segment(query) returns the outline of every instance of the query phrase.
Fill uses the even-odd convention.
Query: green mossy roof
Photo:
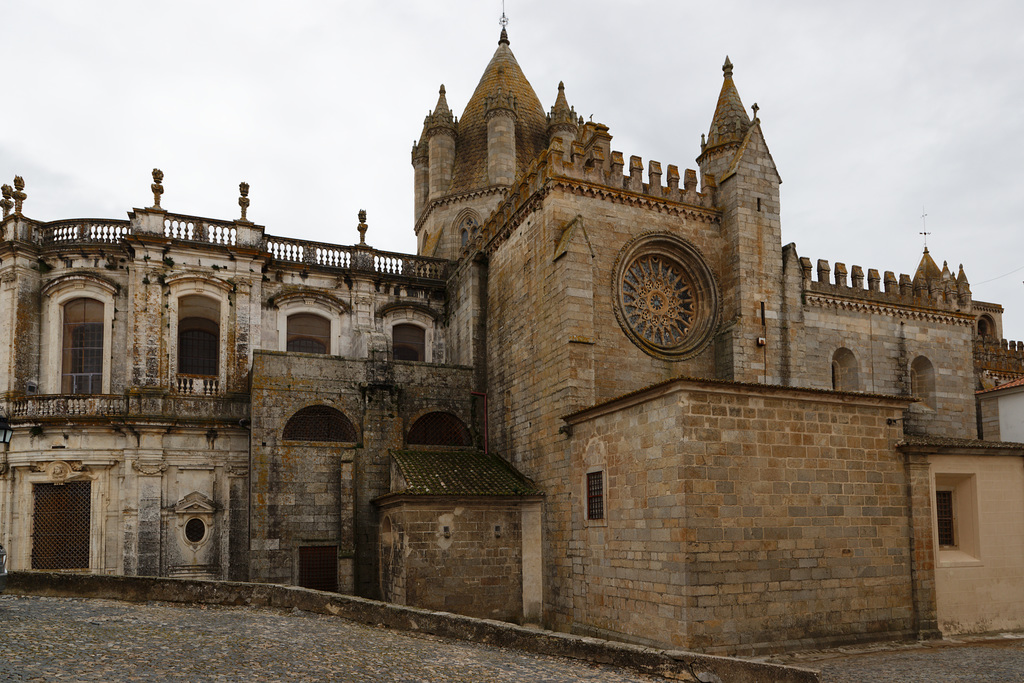
[[[477,451],[422,451],[404,450],[391,452],[407,483],[406,490],[391,492],[416,495],[503,496],[517,496],[538,495],[542,492],[529,480],[498,456]]]

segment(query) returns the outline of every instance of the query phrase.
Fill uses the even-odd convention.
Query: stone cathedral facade
[[[734,654],[871,639],[1024,627],[1024,445],[991,440],[977,414],[975,392],[1024,377],[1024,345],[1001,339],[1001,305],[974,301],[964,268],[939,267],[927,250],[912,275],[810,259],[783,242],[779,176],[755,107],[743,107],[729,62],[692,170],[616,152],[608,126],[577,117],[562,85],[544,84],[554,103],[546,109],[516,61],[505,30],[461,117],[451,112],[443,85],[413,150],[416,255],[375,251],[364,213],[358,218],[359,244],[344,246],[274,236],[247,218],[248,186],[240,185],[240,219],[213,219],[172,212],[173,183],[154,170],[152,207],[131,210],[127,219],[32,220],[22,178],[4,189],[0,250],[0,399],[16,431],[0,462],[0,540],[11,552],[11,568],[281,582],[647,644]]]

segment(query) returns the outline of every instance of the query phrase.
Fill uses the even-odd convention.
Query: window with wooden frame
[[[330,320],[322,316],[310,313],[298,313],[287,317],[287,335],[286,350],[290,352],[325,354],[329,353],[331,328]]]
[[[392,328],[393,354],[394,360],[419,361],[424,361],[426,357],[425,330],[420,326],[412,324],[399,324]]]
[[[63,326],[61,392],[65,394],[91,394],[102,393],[104,330],[104,305],[99,301],[87,298],[77,298],[63,305]]]

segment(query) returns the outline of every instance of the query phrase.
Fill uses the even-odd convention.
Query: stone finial
[[[14,189],[12,193],[14,204],[14,211],[15,215],[22,215],[22,211],[23,203],[27,197],[26,193],[24,192],[25,182],[21,176],[15,176],[14,181]]]
[[[3,213],[3,218],[7,218],[10,214],[11,210],[14,206],[13,197],[13,188],[7,184],[3,184],[0,188],[3,198],[0,202],[0,207],[2,207]]]
[[[240,196],[238,202],[241,209],[241,215],[239,220],[242,222],[249,222],[247,219],[247,210],[250,204],[250,200],[248,199],[249,187],[249,183],[242,181],[239,185]]]
[[[366,246],[365,235],[369,226],[366,223],[366,218],[367,214],[366,210],[361,209],[358,212],[359,223],[357,227],[360,234],[360,246]]]
[[[752,118],[753,120],[757,120],[758,112],[760,108],[757,102],[753,103],[751,107],[753,115]]]
[[[150,185],[154,196],[154,202],[153,209],[161,209],[160,200],[164,190],[162,183],[164,176],[163,172],[159,168],[154,168],[152,172],[153,183]]]
[[[733,66],[727,54],[722,68],[725,78],[731,78],[733,74]]]
[[[503,27],[500,34],[498,45],[506,45],[506,46],[510,44],[507,33],[506,29]]]

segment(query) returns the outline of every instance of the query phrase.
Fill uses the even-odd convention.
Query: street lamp
[[[10,424],[7,413],[2,409],[0,409],[0,443],[4,444],[8,444],[11,440],[13,434],[13,430]]]

